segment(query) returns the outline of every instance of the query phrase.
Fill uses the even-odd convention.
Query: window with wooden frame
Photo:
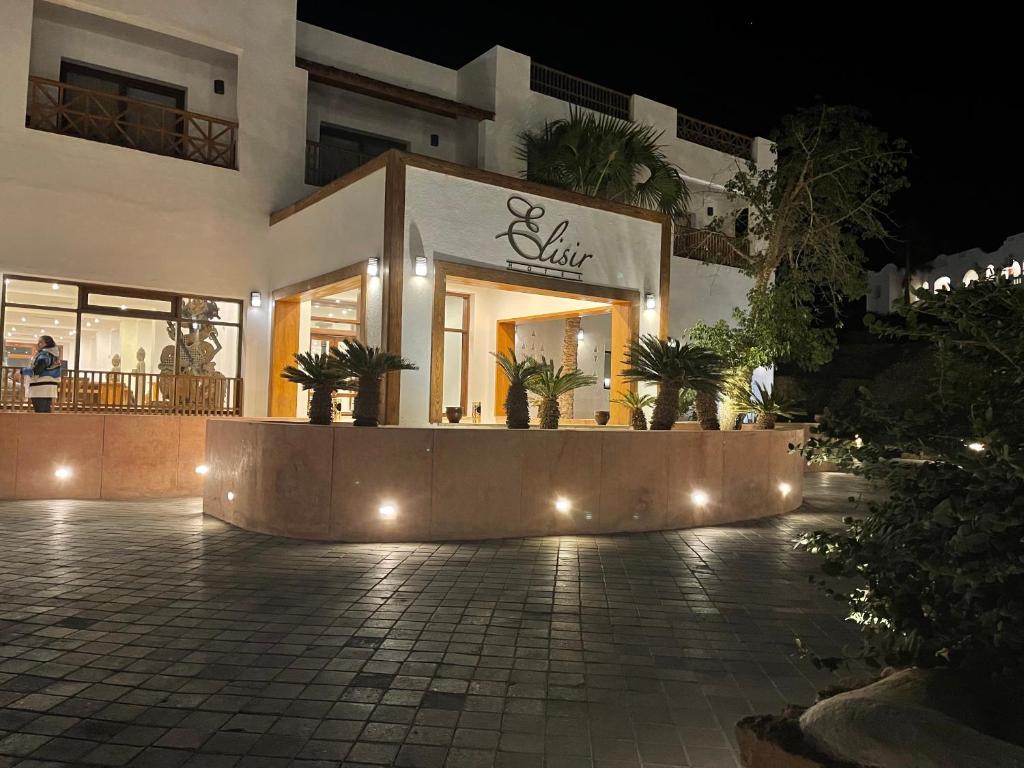
[[[444,354],[442,407],[462,406],[463,415],[467,413],[469,353],[470,294],[449,292],[445,294],[444,323]]]

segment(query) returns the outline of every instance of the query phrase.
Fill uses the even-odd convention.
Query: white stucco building
[[[1008,237],[999,248],[989,253],[977,247],[951,254],[942,254],[912,272],[907,286],[906,270],[890,263],[881,269],[870,274],[867,301],[867,311],[877,314],[888,314],[895,304],[904,300],[906,289],[947,290],[954,286],[965,285],[980,279],[990,278],[998,274],[1019,283],[1022,277],[1022,263],[1024,259],[1024,232]]]
[[[70,403],[145,409],[161,402],[203,410],[291,416],[306,408],[296,388],[276,376],[295,351],[324,348],[350,335],[402,354],[420,367],[388,381],[385,412],[388,421],[417,424],[440,420],[444,406],[481,404],[485,421],[496,416],[501,392],[487,353],[513,345],[532,353],[520,336],[541,320],[606,313],[611,319],[592,349],[595,376],[610,380],[604,402],[618,384],[618,350],[636,332],[680,335],[697,320],[727,319],[744,300],[750,282],[721,259],[720,235],[696,237],[660,215],[527,183],[516,148],[520,132],[568,115],[571,103],[658,127],[667,156],[683,170],[691,192],[690,228],[737,212],[721,190],[741,162],[773,163],[769,142],[712,126],[638,95],[619,94],[545,67],[514,51],[495,46],[459,69],[449,69],[296,21],[294,0],[178,0],[0,0],[0,269],[5,279],[2,308],[5,372],[20,365],[37,334],[57,336],[68,368]],[[0,405],[14,396],[3,378]],[[591,351],[581,334],[581,368]]]

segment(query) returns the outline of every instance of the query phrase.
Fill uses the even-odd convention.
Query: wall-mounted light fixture
[[[415,256],[415,267],[414,265],[415,274],[422,277],[428,274],[427,258],[423,255]]]
[[[369,257],[367,264],[367,273],[370,277],[374,277],[378,276],[379,272],[379,261],[378,257]]]
[[[260,291],[252,291],[250,294],[250,305],[254,308],[260,308],[262,305],[262,297]]]
[[[647,310],[654,310],[656,307],[656,299],[654,293],[646,293],[644,296],[644,308]]]

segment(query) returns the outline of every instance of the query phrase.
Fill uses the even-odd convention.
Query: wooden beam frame
[[[501,289],[589,300],[608,301],[609,306],[600,310],[612,313],[613,334],[612,343],[613,350],[622,350],[633,339],[638,337],[642,294],[637,290],[593,285],[566,281],[526,273],[512,272],[496,268],[435,259],[430,364],[429,421],[440,424],[444,357],[444,297],[447,291],[448,278]],[[636,386],[621,378],[621,371],[626,364],[622,359],[617,366],[613,357],[612,397]],[[612,405],[612,423],[629,424],[629,415],[627,408]],[[500,394],[496,386],[496,397]]]
[[[478,121],[495,119],[494,112],[453,100],[394,84],[296,56],[296,66],[309,72],[309,81],[330,86],[434,114],[453,119],[466,118]]]

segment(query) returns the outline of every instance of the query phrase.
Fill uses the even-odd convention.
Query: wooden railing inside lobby
[[[124,96],[92,90],[37,76],[29,76],[27,127],[41,130],[231,169],[236,168],[236,147],[238,123],[211,116],[156,104]]]
[[[54,411],[179,415],[238,416],[242,414],[242,379],[222,376],[104,371],[68,371],[61,378]],[[0,370],[0,411],[32,410],[24,389],[24,382],[14,380],[17,367],[3,366]]]

